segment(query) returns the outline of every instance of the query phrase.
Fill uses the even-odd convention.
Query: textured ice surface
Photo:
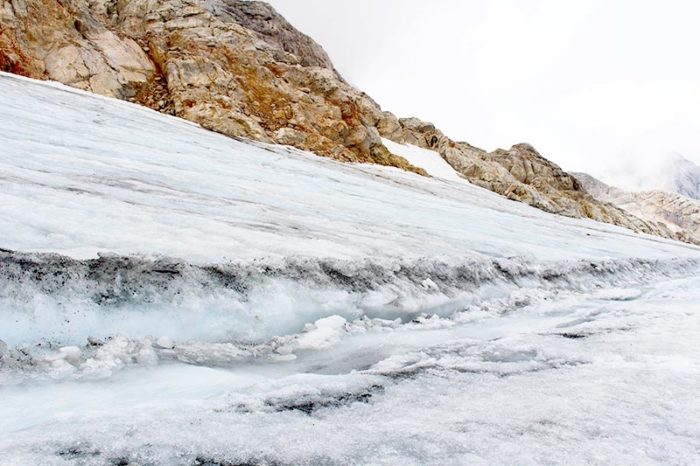
[[[462,464],[466,462],[513,464],[571,463],[612,464],[692,464],[697,459],[700,407],[697,400],[700,317],[700,280],[694,278],[670,280],[636,288],[585,294],[564,294],[499,313],[469,311],[452,319],[418,319],[415,323],[342,329],[338,318],[330,327],[336,332],[331,339],[314,337],[319,349],[295,350],[297,358],[235,363],[210,367],[167,363],[124,370],[109,378],[7,385],[0,400],[0,448],[3,464],[103,464],[121,461],[139,464],[258,463],[293,464]],[[308,336],[326,327],[327,321],[309,330]],[[210,355],[220,349],[201,347]]]
[[[574,220],[551,215],[468,184],[427,178],[390,168],[342,164],[289,149],[239,142],[188,123],[124,102],[101,98],[60,86],[53,87],[4,74],[0,76],[0,183],[0,248],[60,253],[76,257],[95,257],[96,253],[168,255],[199,262],[295,255],[344,258],[372,257],[475,256],[506,257],[524,255],[539,259],[610,257],[664,257],[697,253],[677,243],[650,237],[646,240],[623,229],[586,220]]]
[[[554,216],[508,200],[457,179],[442,179],[431,152],[409,147],[394,147],[436,176],[432,179],[381,167],[340,164],[286,148],[235,141],[133,105],[0,73],[0,362],[0,465],[438,464],[692,464],[700,454],[700,405],[696,399],[700,380],[700,249],[678,243],[639,235],[612,226]]]

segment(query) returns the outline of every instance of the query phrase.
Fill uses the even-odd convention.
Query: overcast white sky
[[[270,0],[290,22],[324,46],[342,75],[398,116],[414,116],[433,122],[449,136],[490,150],[520,142],[531,142],[543,155],[570,170],[583,170],[622,185],[619,176],[610,175],[611,167],[649,167],[666,154],[676,152],[700,164],[700,1],[599,0],[571,1],[556,0]]]

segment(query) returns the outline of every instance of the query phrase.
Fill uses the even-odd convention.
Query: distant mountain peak
[[[668,168],[670,169],[668,181],[673,192],[680,194],[693,199],[700,199],[700,166],[682,156],[681,154],[675,153],[669,157]]]

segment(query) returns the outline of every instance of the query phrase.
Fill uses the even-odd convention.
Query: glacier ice
[[[0,464],[149,465],[306,464],[583,464],[691,464],[698,453],[700,405],[695,391],[700,384],[700,248],[593,222],[554,216],[505,199],[449,175],[432,154],[409,147],[395,147],[435,171],[433,179],[384,167],[342,164],[283,147],[234,140],[130,104],[0,73],[0,368]]]

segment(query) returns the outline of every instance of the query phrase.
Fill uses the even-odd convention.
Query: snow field
[[[452,173],[436,153],[398,144],[389,148],[430,172],[431,178],[377,166],[345,165],[287,148],[237,141],[130,104],[0,73],[0,350],[0,465],[438,464],[694,464],[699,445],[700,323],[700,249],[598,223],[553,216],[473,186]]]

